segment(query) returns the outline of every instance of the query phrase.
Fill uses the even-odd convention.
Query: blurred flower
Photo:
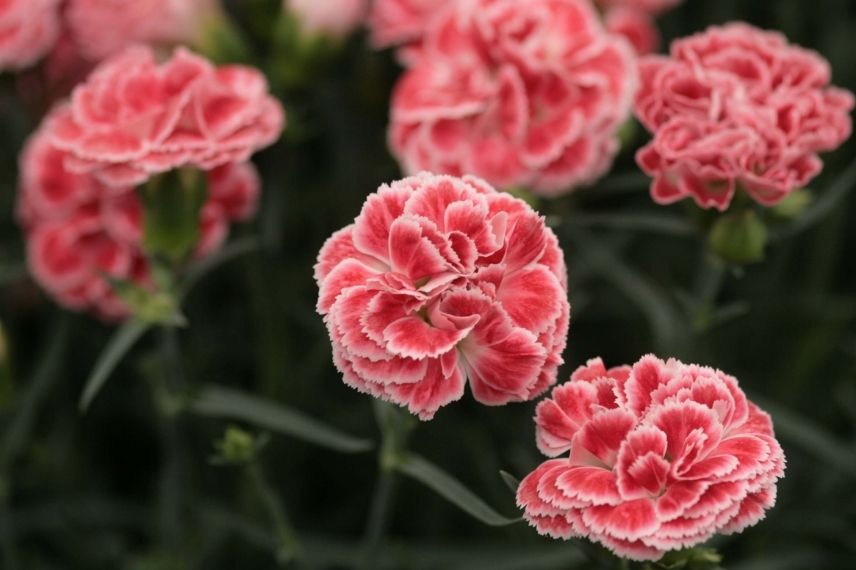
[[[407,173],[424,169],[458,175],[470,172],[499,187],[524,186],[541,195],[555,195],[596,180],[607,172],[619,147],[617,132],[628,116],[637,76],[633,52],[624,40],[606,33],[589,2],[581,0],[535,0],[524,4],[511,0],[466,0],[433,21],[420,47],[411,49],[406,58],[410,66],[394,91],[389,143]]]
[[[785,460],[768,415],[746,399],[734,378],[714,369],[672,360],[665,362],[649,354],[634,365],[607,370],[600,359],[591,360],[573,374],[570,381],[554,389],[550,398],[539,403],[536,415],[538,447],[550,457],[570,452],[569,456],[544,462],[520,483],[517,499],[526,519],[542,534],[558,538],[585,537],[600,543],[621,556],[638,560],[658,560],[666,551],[694,546],[719,533],[737,533],[761,520],[775,501],[777,480],[783,476]]]
[[[406,407],[424,420],[430,419],[439,408],[462,397],[467,378],[476,400],[492,406],[531,399],[554,383],[566,340],[569,318],[565,264],[555,236],[528,205],[471,177],[462,179],[424,173],[382,187],[369,197],[355,223],[334,234],[321,249],[315,275],[320,288],[318,310],[324,316],[334,348],[334,360],[347,385]]]
[[[633,46],[639,55],[644,55],[656,52],[660,44],[660,35],[654,18],[663,11],[673,8],[682,2],[682,0],[594,0],[603,12],[605,24],[608,31],[625,37]]]
[[[374,0],[369,19],[369,25],[371,32],[372,43],[379,48],[419,41],[427,29],[429,21],[445,7],[450,5],[456,0]]]
[[[636,114],[655,138],[636,155],[640,167],[655,178],[651,191],[654,200],[665,205],[691,196],[700,207],[726,210],[738,188],[742,188],[756,201],[767,206],[778,203],[793,191],[803,187],[823,169],[818,153],[835,149],[851,135],[852,93],[829,86],[831,73],[827,61],[815,52],[788,44],[784,36],[739,23],[713,28],[672,44],[671,57],[648,56],[641,63],[642,85],[636,99]]]
[[[91,174],[107,185],[124,187],[142,184],[153,175],[185,166],[206,170],[225,164],[246,161],[252,153],[274,142],[279,136],[284,124],[284,113],[278,101],[269,95],[265,77],[256,69],[236,65],[215,67],[206,60],[183,49],[178,49],[168,62],[158,65],[151,50],[136,46],[102,63],[72,94],[70,102],[55,109],[47,120],[47,135],[58,148],[68,153],[65,166],[70,171],[79,174]]]
[[[367,5],[366,0],[284,0],[285,9],[294,15],[300,23],[301,31],[310,35],[324,35],[336,38],[340,38],[346,36],[363,23],[366,15]]]
[[[65,168],[67,153],[54,147],[45,131],[40,129],[31,137],[22,155],[20,167],[22,175],[19,191],[18,217],[27,234],[27,252],[30,269],[36,280],[62,305],[73,310],[93,310],[103,318],[111,320],[127,317],[131,309],[119,298],[106,278],[134,282],[143,287],[150,286],[149,267],[143,251],[143,206],[133,187],[107,187],[91,174],[77,174]],[[218,249],[228,234],[230,222],[246,219],[254,213],[260,186],[254,167],[248,163],[234,163],[216,168],[208,173],[208,197],[200,216],[200,238],[194,255],[204,256]]]
[[[208,17],[219,9],[217,0],[69,0],[66,12],[66,20],[71,33],[84,56],[93,61],[100,61],[136,43],[142,43],[163,46],[193,43],[197,38]]]
[[[58,8],[59,0],[2,0],[0,4],[0,70],[25,68],[33,64],[49,50],[58,37],[60,25]]]

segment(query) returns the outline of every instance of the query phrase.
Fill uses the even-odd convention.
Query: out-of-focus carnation
[[[100,61],[136,43],[164,46],[193,43],[198,37],[209,16],[219,9],[216,0],[69,0],[66,15],[67,24],[78,47],[85,57],[93,61]]]
[[[60,26],[58,8],[59,0],[1,0],[0,5],[0,70],[25,68],[33,64],[49,50],[58,37]]]
[[[377,47],[385,47],[419,41],[425,32],[431,19],[456,0],[375,0],[372,5],[369,22],[373,44]]]
[[[132,187],[107,187],[92,175],[72,173],[65,168],[66,153],[54,147],[44,131],[40,130],[31,137],[21,157],[21,179],[18,204],[19,219],[26,232],[28,260],[31,272],[42,287],[63,306],[75,310],[92,310],[105,319],[113,320],[127,317],[130,310],[116,294],[104,276],[134,282],[144,287],[150,286],[148,266],[142,247],[143,235],[143,211],[140,199]],[[254,213],[260,186],[254,167],[248,163],[222,165],[208,173],[208,197],[200,216],[200,238],[195,251],[196,256],[204,256],[219,248],[227,236],[231,222],[249,218]]]
[[[618,149],[617,131],[628,116],[636,81],[635,58],[629,45],[623,39],[607,34],[588,0],[536,0],[524,3],[513,0],[465,0],[433,19],[420,47],[413,47],[406,57],[409,67],[394,92],[389,141],[404,170],[410,173],[425,169],[457,175],[473,173],[502,188],[525,186],[542,195],[554,195],[596,180],[608,170]]]
[[[653,17],[647,12],[631,8],[616,7],[604,13],[604,20],[606,28],[609,32],[620,35],[629,41],[639,55],[644,55],[656,52],[660,44],[660,35]]]
[[[803,187],[823,169],[818,153],[835,149],[851,135],[852,93],[830,86],[830,69],[827,61],[815,52],[788,44],[784,36],[739,23],[713,28],[672,44],[671,57],[648,56],[641,62],[642,85],[636,99],[636,114],[655,138],[636,155],[639,165],[655,179],[651,191],[654,200],[665,205],[691,196],[703,208],[727,209],[738,187],[764,206],[774,205],[795,190]]]
[[[733,377],[711,368],[646,356],[634,365],[607,370],[600,359],[591,360],[573,374],[570,381],[554,389],[550,398],[539,403],[536,416],[538,447],[549,457],[566,456],[544,462],[521,482],[516,498],[527,520],[539,533],[557,538],[586,537],[613,550],[618,555],[637,560],[658,560],[666,551],[694,546],[719,533],[737,533],[761,520],[775,501],[777,480],[783,476],[785,460],[768,415],[748,401]]]
[[[55,146],[68,153],[65,167],[75,174],[90,174],[106,185],[125,187],[141,184],[153,175],[188,165],[206,171],[221,165],[246,161],[252,153],[274,142],[279,136],[284,124],[284,113],[278,101],[269,95],[265,77],[256,69],[235,65],[216,67],[206,60],[180,48],[167,62],[157,65],[151,49],[136,46],[102,63],[85,82],[73,91],[70,102],[57,108],[48,120],[47,135]]]
[[[532,398],[554,383],[566,341],[569,318],[565,264],[555,236],[536,213],[522,201],[495,190],[479,179],[422,174],[393,183],[370,196],[353,224],[334,234],[323,246],[314,272],[320,288],[318,310],[324,317],[333,344],[334,360],[348,386],[406,407],[423,419],[430,419],[439,408],[462,397],[467,379],[477,401],[496,406]]]
[[[290,11],[300,22],[302,31],[309,34],[322,34],[337,38],[346,36],[363,23],[366,15],[367,5],[365,0],[285,0],[284,5],[286,10]]]

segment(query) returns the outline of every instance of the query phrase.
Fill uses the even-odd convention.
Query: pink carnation
[[[540,533],[557,538],[585,537],[600,543],[621,556],[638,560],[656,560],[669,550],[685,548],[704,542],[716,533],[737,533],[761,520],[775,501],[777,480],[783,476],[785,460],[768,415],[746,399],[735,378],[715,369],[647,356],[634,365],[607,370],[600,359],[591,360],[573,374],[570,381],[554,389],[550,398],[538,404],[536,416],[538,447],[549,457],[566,456],[546,461],[521,482],[516,498],[526,518]]]
[[[59,34],[59,17],[58,8],[59,0],[1,0],[0,5],[0,70],[25,68],[33,64],[51,48]]]
[[[655,179],[651,190],[654,200],[664,205],[690,196],[703,208],[727,209],[735,192],[741,188],[762,205],[774,205],[794,190],[803,187],[823,169],[818,153],[835,149],[851,135],[852,93],[830,86],[830,67],[818,53],[788,44],[783,36],[735,22],[673,43],[670,57],[646,57],[642,62],[642,86],[636,98],[636,114],[655,138],[636,155],[639,165]]]
[[[256,69],[236,65],[214,67],[209,61],[179,48],[170,60],[158,66],[150,48],[138,47],[126,51],[102,63],[85,82],[74,90],[70,102],[53,111],[47,127],[52,143],[67,153],[66,168],[77,174],[91,174],[105,184],[123,187],[139,185],[154,175],[184,166],[208,170],[224,164],[246,161],[256,151],[274,142],[279,136],[284,124],[284,113],[278,101],[269,95],[265,77]]]
[[[347,35],[364,22],[367,7],[366,0],[285,0],[285,7],[296,15],[300,22],[303,30],[311,34],[325,34],[334,37],[342,37]]]
[[[532,398],[554,383],[567,335],[569,312],[565,263],[554,234],[528,205],[471,177],[461,179],[424,173],[382,187],[369,197],[355,223],[334,234],[322,248],[314,273],[320,288],[318,310],[324,316],[333,345],[334,361],[349,386],[406,407],[426,421],[441,407],[462,398],[467,378],[477,401],[496,406]]]
[[[617,7],[607,11],[604,16],[605,27],[610,33],[617,34],[627,39],[639,55],[644,55],[656,52],[660,44],[660,35],[652,15],[645,11],[631,8]]]
[[[67,25],[82,53],[90,60],[100,61],[136,43],[141,43],[168,46],[195,41],[206,18],[211,12],[218,9],[216,0],[69,0],[66,15]]]
[[[148,267],[142,248],[142,205],[133,187],[107,187],[92,175],[72,173],[65,168],[66,153],[52,146],[45,130],[39,130],[31,137],[21,157],[22,177],[19,192],[19,218],[26,231],[29,266],[36,280],[63,306],[76,310],[92,310],[108,320],[125,318],[130,310],[117,296],[104,278],[105,274],[117,279],[134,281],[143,286],[148,285]],[[208,173],[208,199],[201,213],[201,235],[196,251],[196,256],[204,256],[219,248],[227,237],[230,223],[251,217],[255,211],[260,185],[254,167],[248,163],[222,165]]]
[[[452,4],[456,0],[374,0],[369,19],[372,41],[376,47],[384,47],[418,41],[422,38],[428,26],[429,21],[446,7]]]
[[[391,147],[407,172],[430,170],[457,175],[472,173],[499,187],[526,186],[543,195],[556,195],[574,186],[593,182],[607,171],[619,147],[616,132],[628,116],[636,78],[634,55],[624,40],[606,33],[590,4],[583,0],[535,0],[525,3],[514,0],[470,0],[459,3],[433,20],[421,47],[406,56],[410,65],[394,92],[390,133]]]

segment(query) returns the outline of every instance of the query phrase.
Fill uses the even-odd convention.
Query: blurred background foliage
[[[89,370],[114,330],[89,317],[62,313],[26,277],[21,236],[13,218],[17,153],[39,117],[20,98],[12,76],[0,76],[0,494],[0,567],[35,569],[262,569],[276,566],[269,514],[254,492],[246,469],[215,465],[210,460],[228,422],[191,413],[170,414],[165,385],[235,387],[300,409],[354,436],[379,440],[370,399],[344,386],[331,363],[330,344],[314,308],[316,293],[311,267],[324,238],[353,219],[367,194],[401,174],[385,147],[389,95],[399,70],[389,53],[372,53],[359,35],[303,83],[295,82],[290,62],[274,53],[276,0],[232,2],[232,13],[254,47],[250,60],[268,70],[286,104],[290,124],[281,142],[257,157],[266,190],[258,219],[232,236],[233,240],[257,238],[259,247],[216,268],[193,290],[184,307],[190,326],[173,335],[150,332],[126,358],[84,417],[76,405]],[[591,356],[602,355],[609,365],[630,362],[647,352],[713,365],[737,376],[748,393],[771,412],[788,458],[787,477],[780,483],[778,504],[763,523],[739,536],[715,539],[729,570],[849,568],[856,556],[856,279],[852,254],[856,251],[854,143],[830,156],[803,218],[775,223],[765,261],[742,268],[724,268],[707,257],[704,235],[695,228],[700,214],[686,203],[664,208],[652,203],[631,153],[647,136],[639,128],[611,174],[597,186],[539,206],[565,247],[571,282],[572,326],[561,379]],[[314,568],[351,568],[356,564],[378,467],[374,452],[342,454],[274,434],[257,459],[273,491],[296,528],[307,560]],[[522,524],[501,528],[486,527],[412,480],[399,480],[387,543],[375,568],[530,570],[592,567],[579,543],[548,542]],[[448,470],[502,513],[514,517],[514,501],[498,470],[522,477],[541,460],[534,444],[533,402],[494,409],[475,404],[468,396],[413,432],[412,448]],[[818,50],[832,62],[835,83],[856,91],[853,40],[856,29],[856,3],[846,0],[690,0],[661,20],[667,40],[736,18],[786,33],[792,41]]]

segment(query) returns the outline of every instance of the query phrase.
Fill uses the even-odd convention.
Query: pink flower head
[[[656,52],[660,44],[660,35],[654,18],[661,13],[678,5],[683,0],[595,0],[596,4],[603,10],[606,27],[608,31],[625,37],[633,46],[639,55],[644,55]]]
[[[546,461],[520,483],[516,497],[526,519],[539,533],[557,538],[584,537],[600,543],[623,557],[639,560],[656,560],[669,550],[685,548],[704,542],[716,533],[736,533],[760,521],[775,502],[777,480],[783,476],[785,460],[768,415],[748,401],[733,377],[711,368],[685,364],[673,359],[665,362],[649,354],[634,365],[607,370],[600,359],[591,360],[573,374],[570,381],[554,389],[550,398],[538,404],[536,416],[538,446],[546,455],[559,458]]]
[[[524,3],[514,0],[462,0],[433,19],[420,47],[413,47],[406,57],[409,67],[394,91],[389,138],[392,150],[408,173],[425,169],[457,175],[472,173],[501,188],[522,185],[542,195],[555,195],[577,185],[591,183],[607,171],[619,147],[616,132],[628,116],[636,80],[635,57],[626,41],[605,32],[596,12],[587,0],[534,0]]]
[[[154,175],[184,166],[190,166],[206,171],[225,164],[244,162],[256,151],[274,142],[279,136],[284,124],[284,113],[278,101],[269,95],[266,80],[259,71],[245,66],[229,65],[217,68],[208,61],[181,48],[165,63],[157,65],[151,49],[136,46],[102,63],[72,94],[70,102],[55,109],[47,124],[48,135],[54,145],[67,153],[66,168],[77,174],[90,174],[106,185],[125,187],[139,185]]]
[[[66,15],[67,24],[81,52],[91,61],[100,61],[136,43],[170,46],[182,43],[191,43],[196,40],[209,13],[217,9],[216,0],[69,0]]]
[[[355,223],[334,234],[322,248],[314,273],[320,288],[318,310],[324,316],[333,345],[334,361],[349,386],[406,407],[426,421],[441,407],[462,398],[467,378],[476,399],[490,406],[531,399],[554,383],[567,337],[569,311],[565,263],[554,234],[528,205],[469,176],[463,179],[424,173],[382,187],[369,197]]]
[[[367,7],[366,0],[285,0],[285,7],[297,17],[301,24],[302,29],[310,34],[323,34],[337,38],[346,36],[363,23]]]
[[[641,64],[642,85],[636,99],[636,114],[655,138],[637,154],[638,165],[655,179],[650,190],[655,201],[665,205],[691,196],[700,207],[726,210],[738,188],[743,189],[760,204],[768,206],[778,203],[791,192],[808,184],[823,168],[818,153],[834,150],[851,135],[852,93],[830,86],[830,69],[827,61],[815,52],[788,44],[781,34],[761,31],[745,24],[737,23],[715,28],[673,43],[670,57],[646,57]]]
[[[0,0],[0,71],[7,69],[21,69],[31,65],[44,55],[52,46],[59,34],[59,17],[58,8],[59,0]]]
[[[43,288],[62,305],[73,310],[92,310],[109,321],[127,317],[130,311],[103,277],[134,281],[143,286],[149,285],[148,266],[143,250],[142,205],[133,187],[107,187],[91,174],[78,174],[65,169],[67,154],[53,146],[45,130],[39,130],[31,137],[21,157],[21,179],[18,204],[19,219],[26,232],[28,260],[31,272]],[[247,219],[254,213],[260,186],[254,167],[248,162],[222,165],[208,173],[208,199],[201,212],[200,225],[201,236],[195,254],[200,257],[215,251],[227,238],[230,222]]]
[[[426,31],[429,21],[444,8],[452,4],[456,0],[374,0],[369,18],[372,41],[377,48],[419,41]]]

